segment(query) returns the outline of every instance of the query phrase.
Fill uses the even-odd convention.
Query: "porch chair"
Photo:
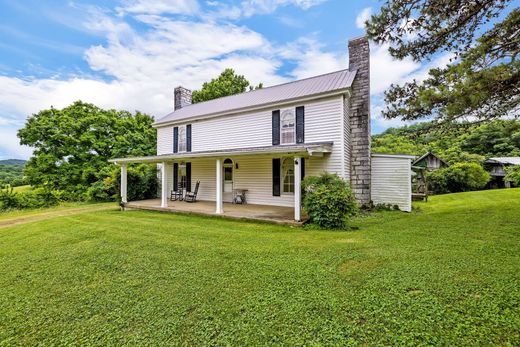
[[[176,188],[177,188],[176,190],[172,190],[171,192],[170,201],[178,201],[176,200],[182,201],[184,196],[184,189],[182,183],[183,182],[179,182]]]
[[[185,201],[190,203],[192,202],[196,202],[198,190],[199,189],[200,181],[197,181],[193,192],[187,192],[185,197],[184,199]]]

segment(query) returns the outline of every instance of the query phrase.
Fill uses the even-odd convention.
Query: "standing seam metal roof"
[[[492,157],[488,159],[488,163],[490,161],[498,162],[496,163],[515,165],[520,165],[520,157]]]
[[[255,90],[235,95],[223,97],[216,99],[186,106],[173,112],[158,120],[155,125],[171,122],[218,113],[229,112],[243,108],[252,107],[270,104],[298,98],[321,94],[349,88],[351,86],[356,74],[356,70],[352,71],[347,69],[326,74]]]

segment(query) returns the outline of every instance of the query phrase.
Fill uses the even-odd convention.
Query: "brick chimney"
[[[191,104],[192,102],[192,91],[181,86],[175,88],[174,93],[174,110],[177,110],[181,108]]]
[[[363,205],[369,204],[371,200],[371,138],[370,115],[370,55],[368,38],[365,36],[348,41],[349,63],[349,71],[358,70],[352,85],[350,107],[351,149],[351,186],[359,203]]]

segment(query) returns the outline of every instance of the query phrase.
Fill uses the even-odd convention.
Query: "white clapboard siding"
[[[272,146],[272,112],[280,107],[241,114],[172,125],[157,129],[157,155],[173,153],[173,127],[185,124],[192,124],[192,151],[195,152],[265,146]],[[282,107],[284,108],[305,105],[305,143],[333,142],[332,153],[317,157],[310,157],[305,159],[305,172],[307,176],[320,174],[324,172],[336,173],[347,180],[350,176],[350,123],[348,117],[348,100],[343,96],[335,96]],[[268,156],[238,156],[231,158],[238,167],[234,169],[234,187],[248,190],[247,194],[248,202],[254,204],[264,204],[280,206],[294,206],[294,194],[283,194],[279,197],[272,196],[272,158]],[[192,188],[197,180],[201,181],[198,196],[200,200],[215,201],[216,173],[215,158],[192,159]],[[173,189],[173,166],[170,162],[167,169],[169,190]]]
[[[173,152],[173,127],[164,127],[160,128],[157,128],[157,153],[158,155],[165,154],[169,154]]]
[[[310,143],[315,142],[330,141],[334,142],[332,153],[325,155],[320,161],[321,163],[320,172],[326,171],[336,173],[343,177],[343,136],[342,132],[343,126],[343,97],[339,96],[334,98],[309,104],[305,106],[305,142]]]
[[[241,156],[235,158],[231,157],[235,166],[238,164],[238,169],[234,168],[234,189],[247,189],[247,199],[250,204],[261,204],[294,207],[294,194],[283,194],[278,197],[272,195],[272,158],[259,156],[255,156],[247,157]],[[216,159],[195,159],[191,161],[192,169],[191,181],[193,190],[197,181],[200,181],[198,196],[198,200],[215,201],[216,181]],[[168,171],[169,182],[173,174],[173,169]]]
[[[229,116],[224,116],[157,128],[157,154],[173,153],[173,127],[184,124],[192,124],[192,151],[194,152],[266,146],[272,146],[272,111],[281,108],[274,107],[270,109]],[[343,105],[343,96],[335,96],[287,106],[283,108],[293,108],[301,105],[305,106],[305,143],[330,141],[334,142],[333,151],[323,162],[325,170],[338,173],[343,176],[342,171],[344,166],[343,161],[343,136],[342,132],[344,112]]]
[[[252,156],[247,158],[237,157],[236,162],[239,168],[234,171],[234,184],[235,188],[243,189],[247,189],[247,199],[249,203],[256,204],[261,204],[281,206],[294,206],[294,194],[284,194],[282,191],[281,196],[272,196],[272,158],[264,157],[256,157]]]
[[[194,189],[197,181],[200,181],[200,184],[197,198],[201,200],[215,201],[216,191],[216,159],[198,159],[191,162],[192,170],[191,175],[192,189]]]
[[[410,156],[398,156],[378,154],[372,154],[371,169],[371,198],[374,204],[387,204],[398,205],[402,211],[410,212],[412,208],[411,201],[411,160],[414,158]]]

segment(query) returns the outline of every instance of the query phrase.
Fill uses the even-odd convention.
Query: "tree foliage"
[[[474,163],[457,163],[449,167],[440,169],[426,173],[429,190],[438,193],[450,193],[477,190],[485,187],[491,178],[491,176],[485,171],[481,165]]]
[[[254,87],[250,85],[250,82],[242,75],[237,75],[233,69],[227,68],[216,78],[211,80],[210,82],[205,82],[200,90],[194,90],[192,93],[192,102],[197,103],[231,95],[242,93],[246,91],[248,87],[252,90],[255,89],[261,89],[264,85],[261,83]]]
[[[23,171],[25,164],[25,160],[17,160],[12,159],[8,160],[0,160],[0,187],[7,185],[14,187],[24,185],[25,181],[23,175]]]
[[[79,197],[84,196],[92,185],[106,178],[107,168],[114,165],[107,162],[110,158],[129,156],[155,155],[156,149],[156,132],[151,126],[153,117],[137,112],[133,114],[127,111],[105,110],[88,103],[78,101],[60,110],[54,108],[43,110],[29,117],[24,127],[18,131],[18,136],[21,144],[30,146],[34,148],[33,155],[27,163],[25,169],[25,174],[29,184],[50,189],[59,189],[75,194]]]
[[[388,118],[400,118],[404,120],[412,120],[431,116],[439,123],[452,125],[454,120],[469,119],[473,121],[485,120],[507,116],[519,116],[520,100],[520,63],[517,58],[520,47],[520,9],[514,9],[501,21],[499,17],[508,7],[509,0],[466,1],[450,0],[388,0],[382,7],[380,13],[372,17],[367,23],[367,30],[370,37],[378,43],[390,43],[389,51],[395,57],[400,59],[411,57],[416,61],[431,59],[434,54],[445,51],[453,54],[452,62],[447,66],[430,70],[427,78],[421,82],[415,80],[400,86],[393,84],[385,94],[387,107],[382,114]],[[491,28],[477,37],[487,26]]]
[[[510,166],[505,168],[506,172],[506,176],[504,177],[504,181],[511,181],[516,187],[520,187],[520,165],[513,165],[515,166]]]
[[[335,174],[325,173],[319,176],[306,176],[302,183],[303,193],[303,206],[305,210],[309,215],[311,222],[321,227],[336,229],[345,227],[347,218],[357,210],[357,204],[353,193],[348,183]]]
[[[430,122],[424,122],[398,128],[389,128],[384,133],[372,136],[372,151],[377,153],[421,155],[429,151],[434,152],[450,164],[462,162],[482,163],[485,157],[502,156],[520,156],[520,120],[495,120],[484,124],[464,124],[464,126],[439,130]]]

